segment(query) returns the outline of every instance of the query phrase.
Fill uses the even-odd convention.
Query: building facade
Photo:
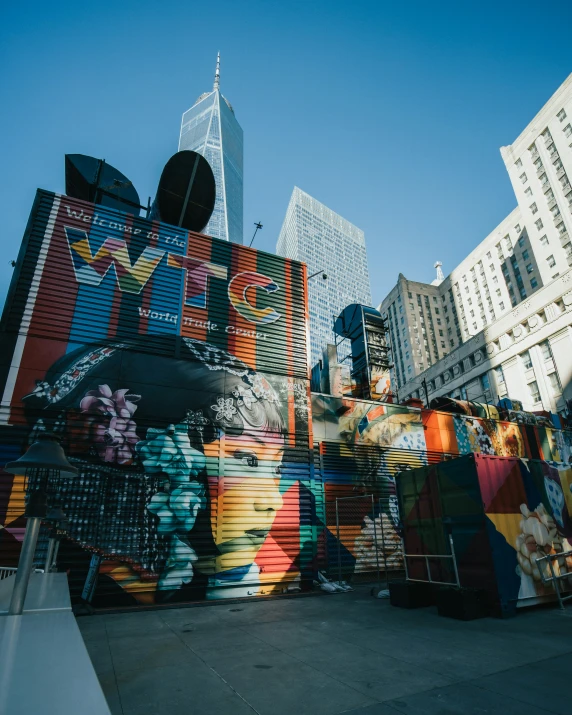
[[[191,108],[183,114],[179,142],[179,150],[192,150],[205,157],[213,170],[216,184],[216,198],[214,210],[210,220],[204,231],[207,235],[237,243],[243,243],[243,131],[236,119],[232,105],[220,92],[220,54],[218,57],[213,90],[202,94]]]
[[[568,270],[512,309],[505,315],[453,350],[437,363],[426,369],[402,388],[399,394],[400,400],[411,398],[426,399],[424,381],[429,399],[445,396],[479,402],[497,403],[499,399],[508,398],[522,402],[526,411],[550,411],[556,413],[568,413],[572,392],[572,270]]]
[[[537,259],[538,282],[546,284],[560,275],[572,262],[572,186],[570,182],[572,175],[572,76],[571,74],[512,144],[501,148],[501,153],[514,189],[524,222],[529,227],[530,245]]]
[[[437,279],[431,284],[409,281],[401,274],[396,285],[381,303],[379,310],[388,322],[395,367],[392,376],[397,390],[403,388],[408,382],[497,320],[510,313],[513,308],[567,271],[572,262],[572,245],[569,238],[572,227],[572,190],[568,177],[572,175],[572,74],[558,90],[512,146],[500,148],[513,184],[519,205],[443,280]],[[428,300],[431,310],[425,308]],[[425,309],[419,309],[419,301]]]
[[[333,331],[333,323],[343,309],[352,302],[369,306],[372,302],[364,234],[360,229],[300,189],[295,186],[277,242],[276,251],[278,255],[306,262],[309,276],[318,273],[309,281],[308,290],[310,329],[311,363],[316,363],[322,356],[322,351],[328,344],[337,341]]]

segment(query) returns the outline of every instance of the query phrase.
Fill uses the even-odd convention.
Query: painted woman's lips
[[[268,535],[269,531],[269,529],[252,529],[245,531],[246,534],[257,539],[263,539]]]

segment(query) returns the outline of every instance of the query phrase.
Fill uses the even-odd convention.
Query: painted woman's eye
[[[255,468],[258,467],[258,457],[252,452],[240,450],[234,451],[234,458],[239,460],[247,466]]]

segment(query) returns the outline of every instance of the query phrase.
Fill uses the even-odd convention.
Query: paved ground
[[[439,617],[433,608],[407,612],[371,597],[368,590],[360,589],[353,593],[185,608],[126,614],[83,617],[77,619],[111,709],[114,714],[193,715],[333,715],[341,712],[356,715],[484,715],[520,715],[552,713],[572,714],[572,689],[568,680],[572,675],[572,609],[564,614],[555,609],[524,611],[512,620],[483,619],[466,623]]]

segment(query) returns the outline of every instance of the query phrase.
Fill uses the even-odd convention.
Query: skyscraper
[[[352,303],[371,304],[371,295],[364,232],[300,189],[295,186],[277,243],[276,251],[279,255],[307,262],[309,275],[319,272],[309,283],[310,342],[312,365],[322,357],[322,350],[326,344],[334,342],[333,323],[343,308]],[[322,274],[327,274],[327,279],[322,278]]]
[[[193,150],[205,157],[213,170],[216,183],[216,199],[214,211],[204,233],[211,236],[237,243],[243,243],[243,132],[236,118],[231,103],[220,93],[220,52],[217,57],[215,77],[212,91],[203,93],[191,108],[183,114],[179,142],[179,150]]]

